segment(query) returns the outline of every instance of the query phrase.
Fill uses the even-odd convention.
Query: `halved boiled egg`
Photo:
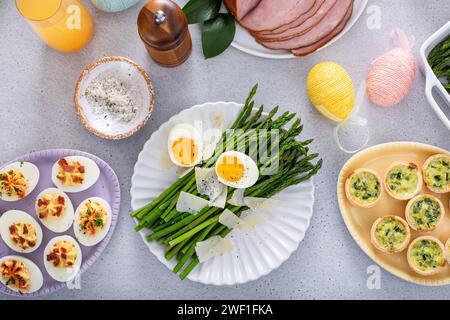
[[[8,202],[20,200],[25,197],[33,191],[39,180],[39,169],[34,164],[27,162],[16,162],[6,166],[0,170],[0,199]]]
[[[215,166],[217,176],[220,182],[228,186],[238,189],[248,188],[256,183],[259,177],[259,171],[255,162],[248,156],[240,152],[234,151],[229,151],[221,154],[217,160]]]
[[[97,164],[92,160],[88,158],[80,156],[69,156],[60,159],[52,166],[52,181],[58,188],[65,192],[74,193],[83,191],[89,188],[97,182],[100,174],[100,170]]]
[[[0,233],[3,240],[12,250],[22,253],[29,253],[35,251],[41,244],[43,237],[42,230],[38,222],[31,216],[24,211],[16,210],[11,210],[4,213],[0,218]]]
[[[11,255],[0,258],[0,282],[13,291],[23,293],[32,293],[37,291],[43,286],[43,276],[41,271],[37,265],[29,259],[15,255]]]
[[[203,147],[203,140],[201,134],[198,129],[191,125],[186,123],[182,123],[174,126],[169,133],[168,142],[168,150],[171,161],[175,164],[182,167],[192,167],[199,163],[202,159]]]
[[[66,235],[60,236],[54,238],[49,241],[44,251],[44,264],[47,271],[50,276],[57,281],[62,282],[66,282],[72,280],[77,275],[80,270],[82,261],[82,251],[76,240],[69,236]]]
[[[97,197],[93,197],[85,200],[79,205],[75,213],[74,228],[74,232],[77,239],[83,246],[93,246],[103,240],[110,229],[112,217],[112,211],[108,203],[104,199]]]
[[[54,188],[49,188],[44,190],[37,196],[35,204],[36,215],[38,216],[44,226],[54,232],[64,232],[70,228],[74,219],[74,209],[71,201],[67,195],[61,190]]]

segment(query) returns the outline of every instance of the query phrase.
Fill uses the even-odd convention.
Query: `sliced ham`
[[[227,8],[235,17],[237,21],[239,21],[243,19],[248,13],[258,5],[261,0],[224,0],[224,3]]]
[[[353,9],[353,5],[351,5],[343,21],[338,25],[334,31],[324,38],[313,44],[309,46],[299,48],[292,50],[292,53],[297,56],[305,56],[314,52],[325,45],[340,33],[341,33],[343,29],[344,29],[352,15]]]
[[[268,35],[271,36],[275,34],[279,34],[282,33],[287,30],[300,25],[316,14],[316,13],[324,3],[329,1],[333,2],[337,0],[316,0],[315,3],[312,8],[297,19],[290,23],[271,31],[266,31],[258,32],[254,33],[254,36],[258,37],[263,38]]]
[[[258,39],[264,41],[273,41],[288,40],[303,34],[307,32],[321,21],[336,4],[336,0],[327,0],[319,9],[316,14],[297,26],[280,33],[262,36],[257,36]]]
[[[248,30],[254,32],[269,30],[273,30],[290,23],[294,21],[310,10],[315,3],[315,0],[261,0],[257,6],[240,21],[241,25]]]
[[[353,0],[339,0],[320,22],[305,33],[288,40],[274,41],[262,41],[258,39],[256,40],[267,48],[281,50],[279,49],[291,50],[303,47],[310,46],[331,34],[340,24],[344,19],[348,10],[353,5]],[[258,7],[251,12],[247,17],[251,16],[253,12],[257,10],[259,6],[265,2],[263,0]]]

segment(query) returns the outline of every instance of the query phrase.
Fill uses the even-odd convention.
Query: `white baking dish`
[[[450,121],[439,105],[434,98],[432,92],[433,88],[436,87],[439,91],[444,99],[447,103],[447,107],[450,107],[450,96],[434,73],[431,67],[428,62],[427,57],[431,50],[443,40],[450,35],[450,21],[449,21],[424,42],[420,50],[420,54],[422,62],[422,69],[425,75],[426,79],[426,87],[425,91],[427,99],[430,104],[438,116],[443,122],[450,131]]]

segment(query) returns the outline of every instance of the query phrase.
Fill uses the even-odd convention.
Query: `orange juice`
[[[83,4],[76,0],[16,0],[16,5],[18,10],[27,20],[33,29],[45,43],[56,50],[66,52],[71,52],[79,50],[83,48],[88,44],[92,37],[93,29],[93,24],[92,19],[88,11]]]

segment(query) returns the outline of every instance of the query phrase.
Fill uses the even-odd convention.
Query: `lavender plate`
[[[25,161],[35,164],[40,169],[40,179],[36,187],[33,192],[23,199],[15,202],[10,202],[0,201],[0,213],[13,209],[23,210],[28,213],[39,221],[35,213],[34,203],[38,194],[45,189],[54,186],[51,180],[51,167],[58,159],[68,156],[83,156],[92,159],[99,167],[101,172],[98,181],[90,188],[80,193],[67,193],[75,208],[86,198],[96,196],[104,198],[110,204],[112,211],[112,217],[111,226],[106,236],[98,245],[91,247],[87,247],[80,245],[82,252],[83,260],[80,272],[80,275],[91,266],[104,250],[112,235],[117,222],[120,209],[120,187],[118,179],[114,171],[106,162],[95,156],[81,151],[65,149],[56,149],[34,152],[20,157],[10,162]],[[54,233],[41,224],[43,232],[43,240],[39,248],[35,252],[20,255],[30,259],[39,267],[44,277],[44,283],[41,289],[31,294],[21,294],[13,291],[0,283],[0,292],[13,296],[28,297],[36,297],[46,295],[54,292],[66,286],[66,284],[55,281],[47,274],[43,261],[44,249],[49,240],[56,236],[65,234],[75,238],[72,226],[65,233]],[[0,257],[12,254],[18,254],[8,248],[4,242],[0,239]]]

